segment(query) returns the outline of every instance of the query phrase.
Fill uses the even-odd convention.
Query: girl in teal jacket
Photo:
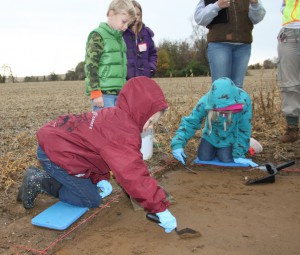
[[[185,157],[184,148],[189,140],[201,127],[203,119],[205,120],[202,132],[202,137],[198,149],[198,159],[205,161],[210,161],[216,158],[222,162],[228,162],[245,163],[250,165],[255,162],[245,159],[245,155],[248,151],[251,134],[251,129],[252,109],[251,100],[248,94],[243,90],[239,88],[228,78],[218,78],[212,85],[210,89],[199,101],[192,111],[190,115],[182,118],[180,126],[176,132],[171,144],[173,156],[185,165]]]

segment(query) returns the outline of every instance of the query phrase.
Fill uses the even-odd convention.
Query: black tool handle
[[[147,213],[146,216],[147,219],[156,223],[160,223],[159,217],[155,214],[151,213]]]
[[[279,165],[276,166],[277,171],[279,171],[290,166],[294,165],[295,163],[295,161],[293,160],[289,160],[291,161],[288,161]]]

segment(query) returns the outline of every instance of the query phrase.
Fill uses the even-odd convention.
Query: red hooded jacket
[[[120,93],[115,107],[105,108],[96,112],[90,112],[79,115],[64,115],[40,128],[37,133],[38,143],[45,152],[51,161],[67,171],[71,175],[83,174],[82,178],[90,178],[94,184],[103,179],[109,179],[109,171],[112,171],[117,181],[131,197],[135,199],[147,210],[153,213],[161,212],[165,210],[170,203],[166,200],[166,196],[164,190],[158,186],[157,181],[149,175],[149,171],[140,151],[141,145],[141,133],[144,125],[151,116],[157,112],[167,108],[166,100],[162,91],[156,82],[146,77],[137,77],[129,80],[124,86]]]

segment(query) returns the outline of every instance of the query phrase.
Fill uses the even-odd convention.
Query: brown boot
[[[296,126],[290,126],[292,125],[288,126],[285,133],[280,139],[281,142],[284,143],[294,142],[298,140],[299,138],[299,128]]]

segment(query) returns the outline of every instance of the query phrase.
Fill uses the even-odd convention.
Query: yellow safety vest
[[[295,21],[299,21],[300,23],[300,1],[298,0],[284,0],[284,4],[285,6],[283,12],[283,25],[294,22]]]

